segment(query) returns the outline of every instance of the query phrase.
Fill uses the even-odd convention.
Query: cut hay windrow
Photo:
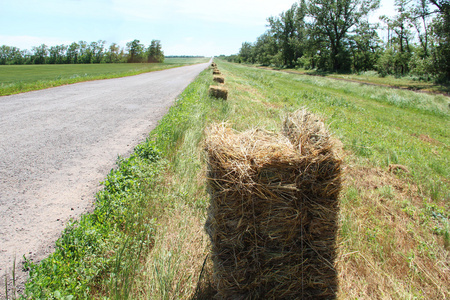
[[[206,149],[209,163],[208,184],[211,200],[205,228],[211,238],[214,283],[217,289],[217,299],[329,299],[335,297],[337,290],[337,277],[335,266],[338,207],[338,197],[341,187],[341,160],[335,153],[334,144],[322,122],[304,109],[287,117],[283,127],[283,134],[274,133],[261,130],[252,130],[241,133],[234,132],[227,124],[212,125],[207,131]]]
[[[228,96],[228,91],[225,87],[219,86],[215,86],[211,85],[209,88],[209,95],[210,95],[216,98],[227,100]]]
[[[214,75],[213,77],[213,81],[220,83],[224,83],[225,82],[225,78],[222,76]]]

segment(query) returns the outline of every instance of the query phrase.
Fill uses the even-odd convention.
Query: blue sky
[[[211,56],[223,54],[228,55],[237,53],[243,41],[254,42],[258,36],[265,32],[268,17],[275,16],[290,8],[294,0],[225,0],[219,1],[201,0],[46,0],[0,0],[0,45],[16,46],[22,49],[30,49],[43,43],[49,46],[60,44],[68,44],[82,40],[89,42],[106,39],[108,45],[114,42],[124,46],[127,42],[138,39],[148,47],[152,39],[160,39],[166,55],[198,55]],[[377,20],[377,16],[382,14],[393,15],[393,1],[381,0],[382,7],[370,20]]]

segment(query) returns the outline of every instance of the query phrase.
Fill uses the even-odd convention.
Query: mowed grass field
[[[338,254],[335,262],[339,282],[338,299],[448,299],[450,294],[450,121],[449,98],[441,95],[431,95],[317,77],[259,69],[217,61],[230,94],[226,102],[208,96],[208,88],[213,82],[211,69],[205,71],[186,89],[149,137],[153,160],[158,162],[158,173],[149,171],[155,166],[142,160],[123,174],[135,184],[126,184],[120,195],[139,195],[139,205],[127,205],[120,208],[119,215],[146,215],[144,225],[139,233],[149,238],[137,257],[132,239],[120,226],[112,226],[124,234],[121,238],[114,237],[115,248],[108,247],[98,252],[112,267],[105,267],[98,271],[99,264],[92,264],[94,253],[83,259],[83,269],[71,278],[66,271],[56,276],[50,259],[45,273],[34,272],[34,279],[28,285],[30,292],[34,288],[49,294],[58,289],[58,297],[73,294],[78,290],[66,288],[72,280],[81,289],[79,283],[85,274],[100,274],[88,278],[83,291],[92,298],[167,299],[210,299],[215,287],[211,286],[210,249],[209,240],[204,228],[209,198],[206,187],[207,160],[204,151],[205,129],[213,122],[229,122],[238,132],[255,127],[278,132],[286,115],[301,108],[305,108],[321,117],[333,135],[342,145],[341,153],[345,167],[343,188],[340,195]],[[52,278],[52,284],[61,281],[61,286],[44,287],[45,278]],[[158,183],[154,186],[149,184],[146,176]],[[62,249],[78,249],[67,244]],[[100,244],[109,244],[105,238]]]
[[[421,80],[417,77],[411,76],[395,76],[393,75],[381,76],[375,71],[368,71],[357,74],[342,74],[330,72],[319,72],[314,70],[294,69],[283,69],[282,71],[290,73],[324,77],[348,81],[358,82],[373,85],[377,85],[402,89],[432,93],[439,94],[450,95],[450,85],[447,83],[440,84],[436,83],[431,80]],[[272,69],[267,67],[258,67],[265,69]]]
[[[130,64],[126,63],[112,64],[87,64],[35,65],[0,65],[0,96],[7,95],[51,87],[67,84],[91,80],[113,78],[133,75],[183,66],[186,65],[209,62],[209,58],[166,58],[164,63],[136,63]]]

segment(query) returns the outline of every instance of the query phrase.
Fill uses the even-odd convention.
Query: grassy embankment
[[[211,72],[204,72],[187,89],[150,136],[149,141],[139,152],[138,165],[126,163],[132,169],[108,177],[105,194],[118,191],[117,197],[107,195],[108,199],[118,199],[118,203],[108,200],[110,214],[120,221],[98,236],[98,242],[79,253],[80,263],[58,274],[53,271],[72,262],[72,255],[60,255],[68,261],[55,266],[50,257],[48,266],[29,283],[29,291],[38,288],[42,291],[46,289],[45,277],[54,281],[84,283],[84,291],[95,297],[150,299],[192,298],[208,251],[208,241],[203,229],[208,198],[205,188],[206,165],[202,147],[205,127],[212,122],[229,121],[237,131],[255,127],[278,131],[285,114],[303,107],[322,116],[332,132],[343,144],[346,168],[345,182],[341,197],[339,244],[337,267],[340,284],[338,295],[339,299],[382,298],[407,299],[411,298],[442,299],[450,296],[449,252],[450,248],[449,224],[450,198],[450,118],[448,98],[334,80],[321,77],[302,76],[245,67],[219,61],[219,67],[224,74],[230,92],[228,101],[214,100],[207,96],[207,86],[213,82]],[[63,284],[47,288],[47,292],[79,296]],[[389,172],[387,167],[393,163],[407,167],[408,171]],[[80,251],[72,245],[77,238],[59,248]],[[101,227],[108,218],[96,219]],[[65,275],[69,270],[79,270],[77,274]]]
[[[122,77],[183,66],[192,64],[208,62],[209,58],[167,58],[164,63],[139,63],[129,64],[125,63],[117,64],[78,64],[48,65],[0,65],[0,96],[20,93],[35,90],[86,81]]]
[[[394,75],[381,76],[375,71],[362,72],[358,74],[344,74],[329,72],[321,72],[313,70],[295,69],[273,69],[275,70],[279,70],[290,73],[297,74],[325,77],[348,81],[358,82],[373,85],[377,85],[402,89],[432,93],[450,95],[450,84],[438,84],[430,80],[425,80],[415,76],[392,76]],[[267,67],[259,67],[265,69],[272,69]]]

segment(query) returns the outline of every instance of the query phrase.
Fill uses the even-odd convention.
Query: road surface
[[[54,243],[70,218],[76,218],[91,209],[95,194],[100,188],[99,184],[114,166],[118,155],[124,156],[129,154],[137,144],[143,140],[167,111],[176,98],[208,64],[200,64],[122,78],[87,82],[16,95],[0,97],[0,279],[0,299],[4,299],[5,273],[9,278],[12,273],[14,256],[18,270],[23,255],[38,262],[52,251]],[[23,288],[26,274],[19,272],[19,290]]]

